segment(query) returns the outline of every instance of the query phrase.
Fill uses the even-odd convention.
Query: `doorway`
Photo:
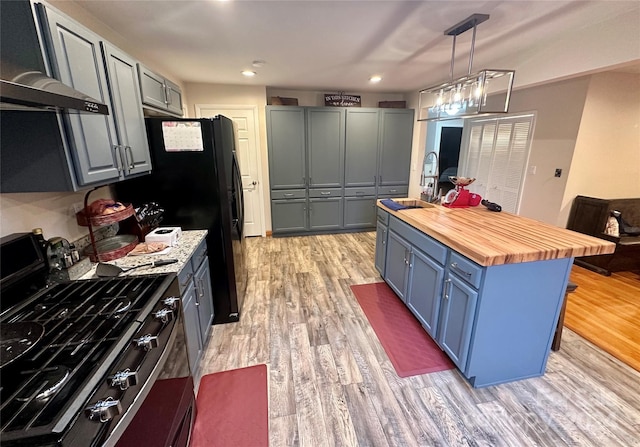
[[[244,200],[244,236],[265,236],[262,183],[260,167],[261,161],[258,134],[258,111],[256,106],[246,105],[211,105],[195,104],[196,117],[213,117],[217,115],[222,115],[231,119],[234,123],[234,128],[236,135],[236,151],[239,163],[242,180]]]

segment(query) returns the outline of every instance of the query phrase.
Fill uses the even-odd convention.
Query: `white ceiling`
[[[311,0],[263,1],[235,0],[149,0],[127,1],[99,0],[75,0],[77,4],[123,37],[131,50],[167,70],[179,81],[231,84],[249,84],[295,89],[392,92],[416,90],[448,78],[453,39],[442,32],[474,13],[490,14],[491,18],[478,26],[473,69],[502,68],[516,69],[516,85],[518,81],[518,65],[544,58],[544,53],[565,39],[571,39],[576,31],[621,18],[631,19],[630,45],[638,48],[636,62],[640,61],[640,1],[543,1],[478,1],[464,0],[430,1],[383,0],[374,1],[356,0],[315,1]],[[455,75],[467,73],[472,31],[458,36]],[[258,75],[248,80],[239,73],[246,68],[256,71]],[[384,76],[381,84],[371,85],[367,80],[373,74]],[[253,68],[251,62],[258,59],[267,61],[262,68]]]

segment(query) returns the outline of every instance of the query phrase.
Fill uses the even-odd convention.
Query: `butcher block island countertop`
[[[450,208],[413,199],[407,198],[393,201],[409,206],[416,205],[422,207],[394,211],[386,207],[378,200],[377,206],[394,216],[479,264],[483,266],[490,266],[535,261],[613,253],[615,249],[614,243],[506,212],[493,212],[482,206],[466,208]]]

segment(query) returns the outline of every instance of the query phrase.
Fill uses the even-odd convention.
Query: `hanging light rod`
[[[453,41],[449,80],[426,88],[419,92],[419,106],[418,121],[427,121],[466,118],[481,115],[497,113],[507,113],[508,109],[515,71],[511,70],[491,69],[485,69],[472,74],[473,59],[477,26],[489,19],[490,15],[476,13],[444,31],[444,35],[453,36]],[[454,68],[456,41],[456,37],[473,28],[469,60],[468,71],[466,76],[454,78]]]
[[[464,20],[444,31],[444,35],[457,36],[478,25],[484,22],[490,18],[490,15],[484,14],[475,13]]]

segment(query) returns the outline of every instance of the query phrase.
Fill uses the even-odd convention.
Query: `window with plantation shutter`
[[[500,204],[503,210],[514,213],[518,212],[520,199],[531,140],[535,115],[518,115],[520,116],[497,118],[470,120],[465,123],[462,140],[459,175],[467,177],[475,177],[476,181],[469,187],[470,190],[481,195],[485,199]]]

